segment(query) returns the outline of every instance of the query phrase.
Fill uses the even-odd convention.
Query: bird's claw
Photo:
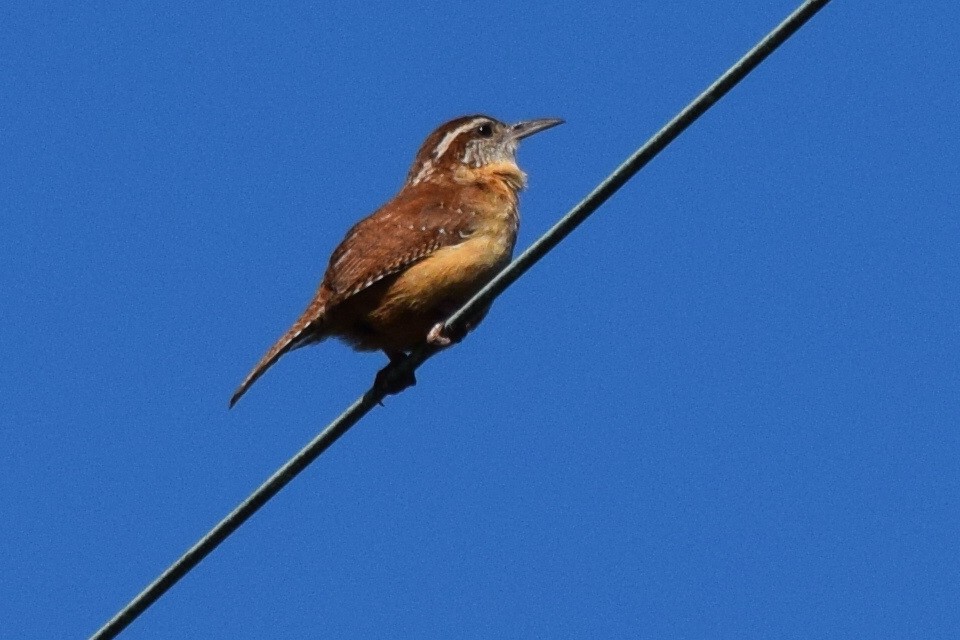
[[[441,322],[434,325],[427,334],[427,343],[440,347],[446,347],[452,344],[461,342],[472,327],[469,324],[462,329],[452,330],[446,327],[445,323]]]
[[[444,323],[441,322],[434,325],[427,334],[427,342],[435,346],[444,347],[448,346],[452,343],[452,339],[446,333],[444,329]]]

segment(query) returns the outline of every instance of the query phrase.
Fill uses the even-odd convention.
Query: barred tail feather
[[[305,312],[283,336],[268,350],[235,391],[229,402],[229,408],[233,407],[236,403],[257,380],[281,357],[288,352],[297,348],[321,341],[327,337],[324,327],[324,308],[312,304]]]

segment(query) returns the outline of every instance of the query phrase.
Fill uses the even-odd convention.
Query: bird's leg
[[[413,371],[406,372],[401,374],[397,372],[396,367],[407,355],[401,351],[384,351],[389,358],[391,362],[378,372],[375,379],[374,386],[388,395],[396,394],[408,388],[416,385],[416,379]]]

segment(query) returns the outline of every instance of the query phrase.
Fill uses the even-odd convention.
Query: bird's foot
[[[466,335],[470,329],[470,327],[455,331],[450,330],[445,328],[445,323],[441,322],[434,325],[427,334],[427,343],[440,347],[447,347],[454,343],[459,343]]]
[[[452,339],[446,335],[444,331],[444,323],[441,322],[434,325],[427,334],[427,342],[430,344],[442,347],[450,346]]]
[[[382,392],[386,395],[392,395],[400,393],[406,389],[416,385],[416,379],[413,371],[401,373],[397,371],[397,361],[391,360],[391,362],[377,373],[374,383],[374,387]]]

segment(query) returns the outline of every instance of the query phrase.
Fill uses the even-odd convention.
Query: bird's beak
[[[511,127],[511,134],[514,139],[519,140],[530,136],[534,134],[563,123],[565,120],[553,118],[546,118],[519,122],[515,124]]]

